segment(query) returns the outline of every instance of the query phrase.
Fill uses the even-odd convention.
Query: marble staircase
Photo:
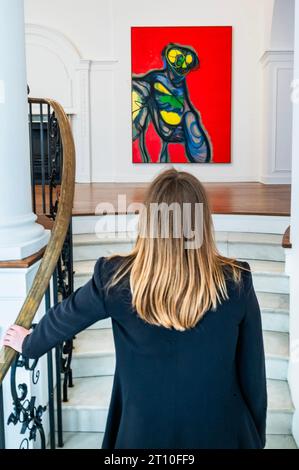
[[[262,313],[263,329],[265,349],[269,403],[267,423],[267,448],[295,448],[296,446],[291,434],[293,407],[287,380],[289,353],[289,281],[284,269],[284,251],[281,246],[281,236],[270,234],[217,232],[216,237],[217,244],[222,254],[249,261],[253,274],[253,279]],[[69,392],[69,401],[63,405],[63,418],[65,434],[65,448],[99,448],[105,427],[115,364],[114,347],[110,319],[97,323],[87,330],[79,334],[76,339],[72,365],[75,385]],[[108,233],[99,238],[92,234],[74,235],[74,254],[75,288],[87,282],[92,273],[94,264],[98,257],[116,253],[127,253],[134,245],[134,235],[124,233],[120,236]]]

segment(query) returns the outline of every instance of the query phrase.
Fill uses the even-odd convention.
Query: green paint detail
[[[157,97],[162,104],[169,104],[173,109],[177,109],[181,110],[184,106],[184,99],[182,98],[178,98],[171,95],[162,95]]]
[[[180,67],[183,65],[185,59],[183,55],[180,55],[177,59],[177,66]]]

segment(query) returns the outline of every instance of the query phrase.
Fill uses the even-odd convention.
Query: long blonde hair
[[[236,261],[220,255],[215,245],[211,213],[204,187],[195,177],[188,173],[170,169],[160,174],[151,184],[147,192],[144,203],[144,210],[140,211],[139,232],[135,246],[130,254],[124,256],[109,284],[109,288],[118,284],[130,272],[130,286],[132,294],[132,303],[140,318],[151,325],[157,325],[182,331],[194,327],[209,309],[214,309],[223,301],[228,298],[228,294],[226,281],[228,276],[237,283],[241,280],[240,267]],[[156,220],[157,229],[155,237],[150,236],[151,216],[150,205],[160,205],[165,203],[169,206],[174,203],[182,208],[184,204],[190,204],[192,224],[194,229],[196,204],[200,204],[202,208],[202,242],[200,247],[190,249],[186,248],[186,240],[184,236],[177,237],[173,235],[173,231],[169,230],[168,237],[161,236],[163,221],[160,215]],[[168,211],[168,223],[173,229],[175,213]]]

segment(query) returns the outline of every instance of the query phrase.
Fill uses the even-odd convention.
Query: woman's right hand
[[[7,331],[4,337],[3,344],[4,346],[8,346],[20,353],[22,353],[22,347],[25,337],[31,333],[31,330],[26,329],[21,326],[13,324]]]

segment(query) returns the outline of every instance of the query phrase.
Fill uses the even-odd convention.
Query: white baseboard
[[[261,182],[264,184],[276,184],[280,185],[285,184],[291,184],[292,182],[292,176],[291,172],[288,172],[288,173],[281,175],[263,175],[261,178]]]
[[[154,170],[145,172],[145,167],[148,171],[148,165],[133,164],[140,167],[144,166],[144,170],[140,168],[141,171],[137,173],[123,173],[120,175],[110,174],[97,176],[95,175],[92,179],[91,183],[97,184],[98,183],[148,183],[152,182],[153,178],[159,174],[163,170],[168,168],[169,164],[159,164],[159,163],[150,165]],[[221,176],[217,177],[205,176],[201,173],[200,174],[192,171],[191,164],[174,164],[171,166],[178,170],[187,171],[198,177],[202,183],[253,183],[260,182],[259,177],[255,175],[251,176],[244,175],[242,176],[232,176],[226,177]],[[81,176],[76,177],[76,182],[81,182]],[[201,166],[196,164],[195,165],[193,168]],[[225,166],[227,164],[218,164],[221,166]],[[209,165],[208,163],[203,165]]]

